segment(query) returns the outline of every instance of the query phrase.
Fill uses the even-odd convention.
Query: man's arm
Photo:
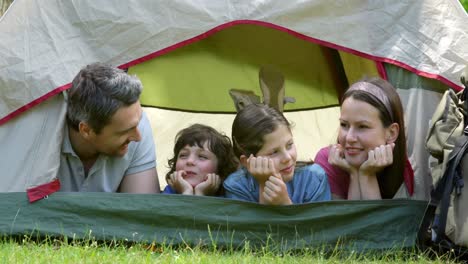
[[[126,175],[123,179],[119,188],[120,192],[125,193],[160,193],[160,189],[158,177],[157,173],[156,168],[153,168],[148,170],[132,174]]]
[[[119,192],[134,193],[160,193],[160,189],[156,166],[155,147],[150,123],[145,113],[143,112],[141,121],[138,127],[142,137],[140,142],[137,142],[137,148],[135,152],[132,156],[132,161],[126,173],[128,173],[123,178],[119,187]]]

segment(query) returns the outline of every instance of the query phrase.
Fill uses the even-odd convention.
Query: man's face
[[[124,156],[127,152],[129,143],[133,141],[137,142],[141,140],[141,135],[138,127],[142,114],[142,109],[139,101],[138,101],[131,105],[122,107],[115,112],[111,119],[109,124],[104,127],[98,135],[93,132],[89,140],[94,146],[97,152],[110,156]]]

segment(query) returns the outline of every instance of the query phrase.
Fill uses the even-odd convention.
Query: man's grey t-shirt
[[[128,175],[148,170],[156,167],[156,159],[155,148],[150,123],[144,111],[138,127],[141,134],[141,140],[138,142],[130,142],[128,146],[128,151],[123,157],[117,157],[100,155],[88,173],[87,178],[85,175],[83,164],[72,148],[69,137],[67,125],[65,128],[61,157],[60,166],[57,176],[61,185],[60,191],[79,192],[116,192],[123,178]]]

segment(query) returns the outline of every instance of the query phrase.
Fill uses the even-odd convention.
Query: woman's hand
[[[179,170],[181,171],[176,171],[171,174],[167,180],[167,183],[179,194],[193,195],[194,193],[193,187],[182,177],[186,175],[186,173],[184,170]]]
[[[350,189],[348,192],[348,199],[382,199],[381,195],[378,181],[376,176],[378,172],[382,170],[393,163],[393,153],[394,143],[390,144],[382,145],[374,149],[369,151],[368,155],[368,159],[360,166],[358,173],[359,177],[357,183],[351,178],[350,187]],[[357,187],[351,187],[357,185],[359,189],[359,193],[356,191],[351,192],[351,189]]]
[[[259,184],[264,184],[269,178],[269,177],[279,173],[275,170],[274,161],[267,157],[261,157],[263,156],[254,157],[253,155],[249,155],[251,156],[247,159],[247,169],[252,176],[256,179]]]
[[[368,159],[360,166],[359,171],[359,176],[375,176],[379,172],[385,168],[393,163],[393,149],[396,144],[392,143],[391,144],[383,145],[379,146],[374,149],[369,151],[368,155]]]
[[[265,204],[278,205],[288,205],[293,204],[288,194],[287,187],[279,173],[269,177],[269,178],[266,182],[263,188],[263,192],[262,194],[264,199],[263,200]]]
[[[216,194],[216,193],[220,187],[221,183],[221,179],[218,175],[214,173],[211,173],[206,175],[205,181],[202,182],[195,186],[194,190],[194,194],[197,195],[206,196],[210,196]]]
[[[351,175],[356,175],[357,173],[357,168],[352,167],[345,158],[343,147],[339,144],[335,144],[330,146],[329,150],[328,163],[332,165],[337,167],[347,172]]]

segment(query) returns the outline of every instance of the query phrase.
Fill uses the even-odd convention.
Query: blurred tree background
[[[468,12],[468,0],[460,0],[460,1],[463,6],[466,12],[467,10]]]

